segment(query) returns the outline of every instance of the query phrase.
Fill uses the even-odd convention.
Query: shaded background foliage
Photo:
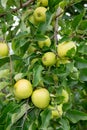
[[[0,0],[0,39],[5,41],[8,44],[10,44],[13,50],[9,56],[4,58],[0,58],[0,117],[0,130],[42,130],[40,129],[47,130],[86,130],[87,128],[87,69],[87,0],[49,0],[49,9],[46,14],[46,23],[41,23],[37,25],[33,25],[29,20],[29,15],[33,12],[36,7],[36,1],[32,0],[29,1],[25,0],[16,1],[18,0]],[[50,110],[46,109],[45,110],[41,110],[33,106],[30,98],[19,102],[15,100],[13,92],[13,88],[15,81],[15,75],[22,73],[22,78],[29,79],[32,83],[34,89],[40,86],[44,86],[48,89],[50,93],[56,96],[51,98],[53,104],[60,104],[63,98],[59,94],[63,88],[67,90],[69,94],[70,98],[69,102],[63,105],[63,115],[61,118],[52,120],[51,118],[51,114]],[[62,3],[61,8],[65,11],[58,16],[58,44],[64,41],[68,40],[72,40],[76,42],[77,50],[76,55],[72,58],[70,58],[71,63],[67,64],[62,64],[57,67],[55,66],[47,68],[42,65],[41,58],[44,53],[48,51],[52,51],[56,53],[55,40],[55,23],[56,19],[54,16],[57,9],[61,1]],[[52,44],[50,48],[45,46],[43,49],[38,48],[37,41],[43,39],[44,39],[44,34],[50,36]],[[32,43],[35,48],[36,48],[35,52],[28,52],[28,49]],[[38,57],[38,60],[32,65],[32,60]],[[4,72],[8,69],[9,73]],[[57,79],[53,78],[56,77]],[[75,68],[75,70],[72,69]]]

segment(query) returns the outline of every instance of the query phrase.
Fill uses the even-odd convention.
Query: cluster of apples
[[[17,81],[14,86],[14,94],[17,100],[20,100],[25,99],[31,97],[31,100],[32,102],[37,108],[44,109],[48,107],[51,111],[52,113],[52,118],[56,118],[56,117],[58,118],[62,116],[63,112],[62,108],[63,103],[67,103],[69,99],[69,95],[67,91],[63,89],[62,94],[62,95],[64,98],[63,102],[62,103],[62,104],[58,105],[54,107],[54,106],[49,105],[50,103],[50,94],[48,90],[44,87],[45,88],[38,88],[34,90],[33,89],[32,85],[30,81],[26,79],[21,79]]]

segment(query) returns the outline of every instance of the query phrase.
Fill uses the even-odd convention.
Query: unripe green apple
[[[62,91],[62,95],[64,98],[63,103],[67,103],[69,100],[69,95],[67,91],[63,89]]]
[[[39,108],[43,109],[47,107],[49,105],[50,99],[50,95],[48,90],[44,88],[38,88],[40,89],[36,89],[33,93],[31,98],[34,105]]]
[[[0,57],[8,56],[9,52],[9,49],[6,43],[0,43]]]
[[[56,62],[56,55],[52,52],[46,52],[42,57],[42,61],[43,65],[48,66],[53,66]]]
[[[44,36],[46,37],[46,39],[42,41],[38,41],[38,44],[40,48],[43,48],[45,46],[50,47],[51,43],[51,41],[49,37],[48,36]]]
[[[38,5],[44,6],[48,6],[48,0],[38,0],[36,1],[40,4]]]
[[[28,52],[29,54],[34,53],[37,49],[33,46],[35,45],[31,44],[28,49]]]
[[[57,49],[58,55],[58,56],[62,58],[62,57],[69,56],[70,56],[70,57],[75,55],[76,49],[76,47],[75,42],[71,41],[67,42],[64,42],[58,45]]]
[[[47,107],[50,109],[51,109],[52,115],[53,120],[55,118],[60,118],[62,116],[63,112],[62,108],[62,104],[56,106],[54,106],[56,107],[52,106]]]
[[[29,20],[32,24],[36,25],[37,23],[33,15],[33,14],[29,16]]]
[[[32,84],[30,83],[31,82],[25,79],[21,79],[17,81],[14,86],[14,94],[16,98],[21,99],[25,99],[30,97],[32,93],[33,89],[32,88]]]
[[[34,14],[33,14],[36,21],[39,22],[45,22],[46,18],[46,10],[48,10],[44,7],[39,7],[34,10]]]

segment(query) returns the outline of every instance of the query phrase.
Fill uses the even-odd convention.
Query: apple
[[[36,21],[37,22],[45,22],[46,18],[46,10],[48,10],[44,7],[38,7],[35,9],[33,14]]]
[[[79,70],[75,67],[73,67],[73,69],[70,74],[70,77],[74,80],[78,80],[79,78]]]
[[[51,106],[47,107],[51,110],[52,115],[52,119],[56,118],[60,118],[62,116],[63,112],[62,108],[62,104],[55,106]]]
[[[48,66],[53,66],[56,62],[56,55],[52,52],[46,52],[42,57],[42,61],[43,65]]]
[[[50,96],[49,91],[45,88],[38,88],[40,89],[36,89],[35,92],[34,90],[32,96],[31,97],[33,104],[37,107],[42,109],[46,108],[49,104],[50,100]]]
[[[37,23],[35,19],[33,14],[29,16],[29,20],[32,24],[36,25]]]
[[[69,95],[67,91],[63,89],[62,91],[62,95],[64,98],[63,103],[67,103],[69,100]]]
[[[35,48],[33,44],[31,44],[30,46],[29,44],[28,53],[30,54],[36,52],[37,49]]]
[[[17,81],[14,86],[14,94],[16,98],[21,99],[25,99],[30,97],[32,93],[33,89],[32,88],[32,84],[30,83],[31,82],[26,79],[21,79]]]
[[[49,37],[48,36],[44,36],[46,37],[46,39],[42,41],[38,41],[38,44],[40,48],[43,48],[45,46],[50,47],[51,43],[51,41]]]
[[[37,0],[38,4],[39,5],[44,6],[48,6],[48,0]]]
[[[62,43],[57,46],[57,49],[58,55],[60,58],[63,57],[70,55],[68,56],[74,56],[76,51],[76,47],[75,42],[71,41],[67,42],[66,41]]]
[[[7,44],[5,43],[0,43],[0,57],[8,56],[9,52],[9,49]]]

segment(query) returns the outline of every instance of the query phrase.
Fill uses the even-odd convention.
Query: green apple
[[[25,99],[30,97],[32,93],[33,89],[32,88],[32,84],[30,83],[31,82],[25,79],[21,79],[17,81],[14,86],[14,94],[16,98],[21,99]]]
[[[43,65],[48,66],[53,66],[56,62],[56,55],[52,52],[46,52],[42,57],[42,61]]]
[[[58,105],[54,107],[55,106],[51,106],[47,107],[51,110],[52,115],[52,119],[56,118],[60,118],[62,116],[63,112],[62,108],[62,104],[61,104],[59,105]]]
[[[61,58],[69,55],[70,57],[75,55],[76,50],[76,46],[75,42],[71,41],[67,42],[64,42],[58,45],[57,48],[58,56]]]
[[[45,7],[46,6],[48,6],[48,0],[37,0],[38,4]]]
[[[36,52],[37,49],[35,48],[33,44],[31,44],[30,46],[29,44],[28,53],[30,54]]]
[[[67,103],[69,100],[69,95],[67,91],[63,89],[62,91],[62,95],[64,98],[63,103]]]
[[[5,43],[0,43],[0,57],[8,56],[9,52],[9,49],[7,44]]]
[[[36,21],[37,22],[45,22],[46,18],[46,10],[48,10],[44,7],[38,7],[35,9],[33,14]]]
[[[35,19],[33,14],[29,16],[29,20],[32,24],[36,25],[37,23]]]
[[[43,48],[45,46],[50,47],[51,43],[51,41],[49,37],[48,36],[44,36],[46,37],[46,39],[42,41],[38,41],[38,44],[40,48]]]
[[[49,105],[50,99],[50,95],[48,90],[44,88],[38,88],[40,89],[36,89],[35,92],[34,90],[31,98],[33,103],[36,107],[43,109],[45,108]]]

